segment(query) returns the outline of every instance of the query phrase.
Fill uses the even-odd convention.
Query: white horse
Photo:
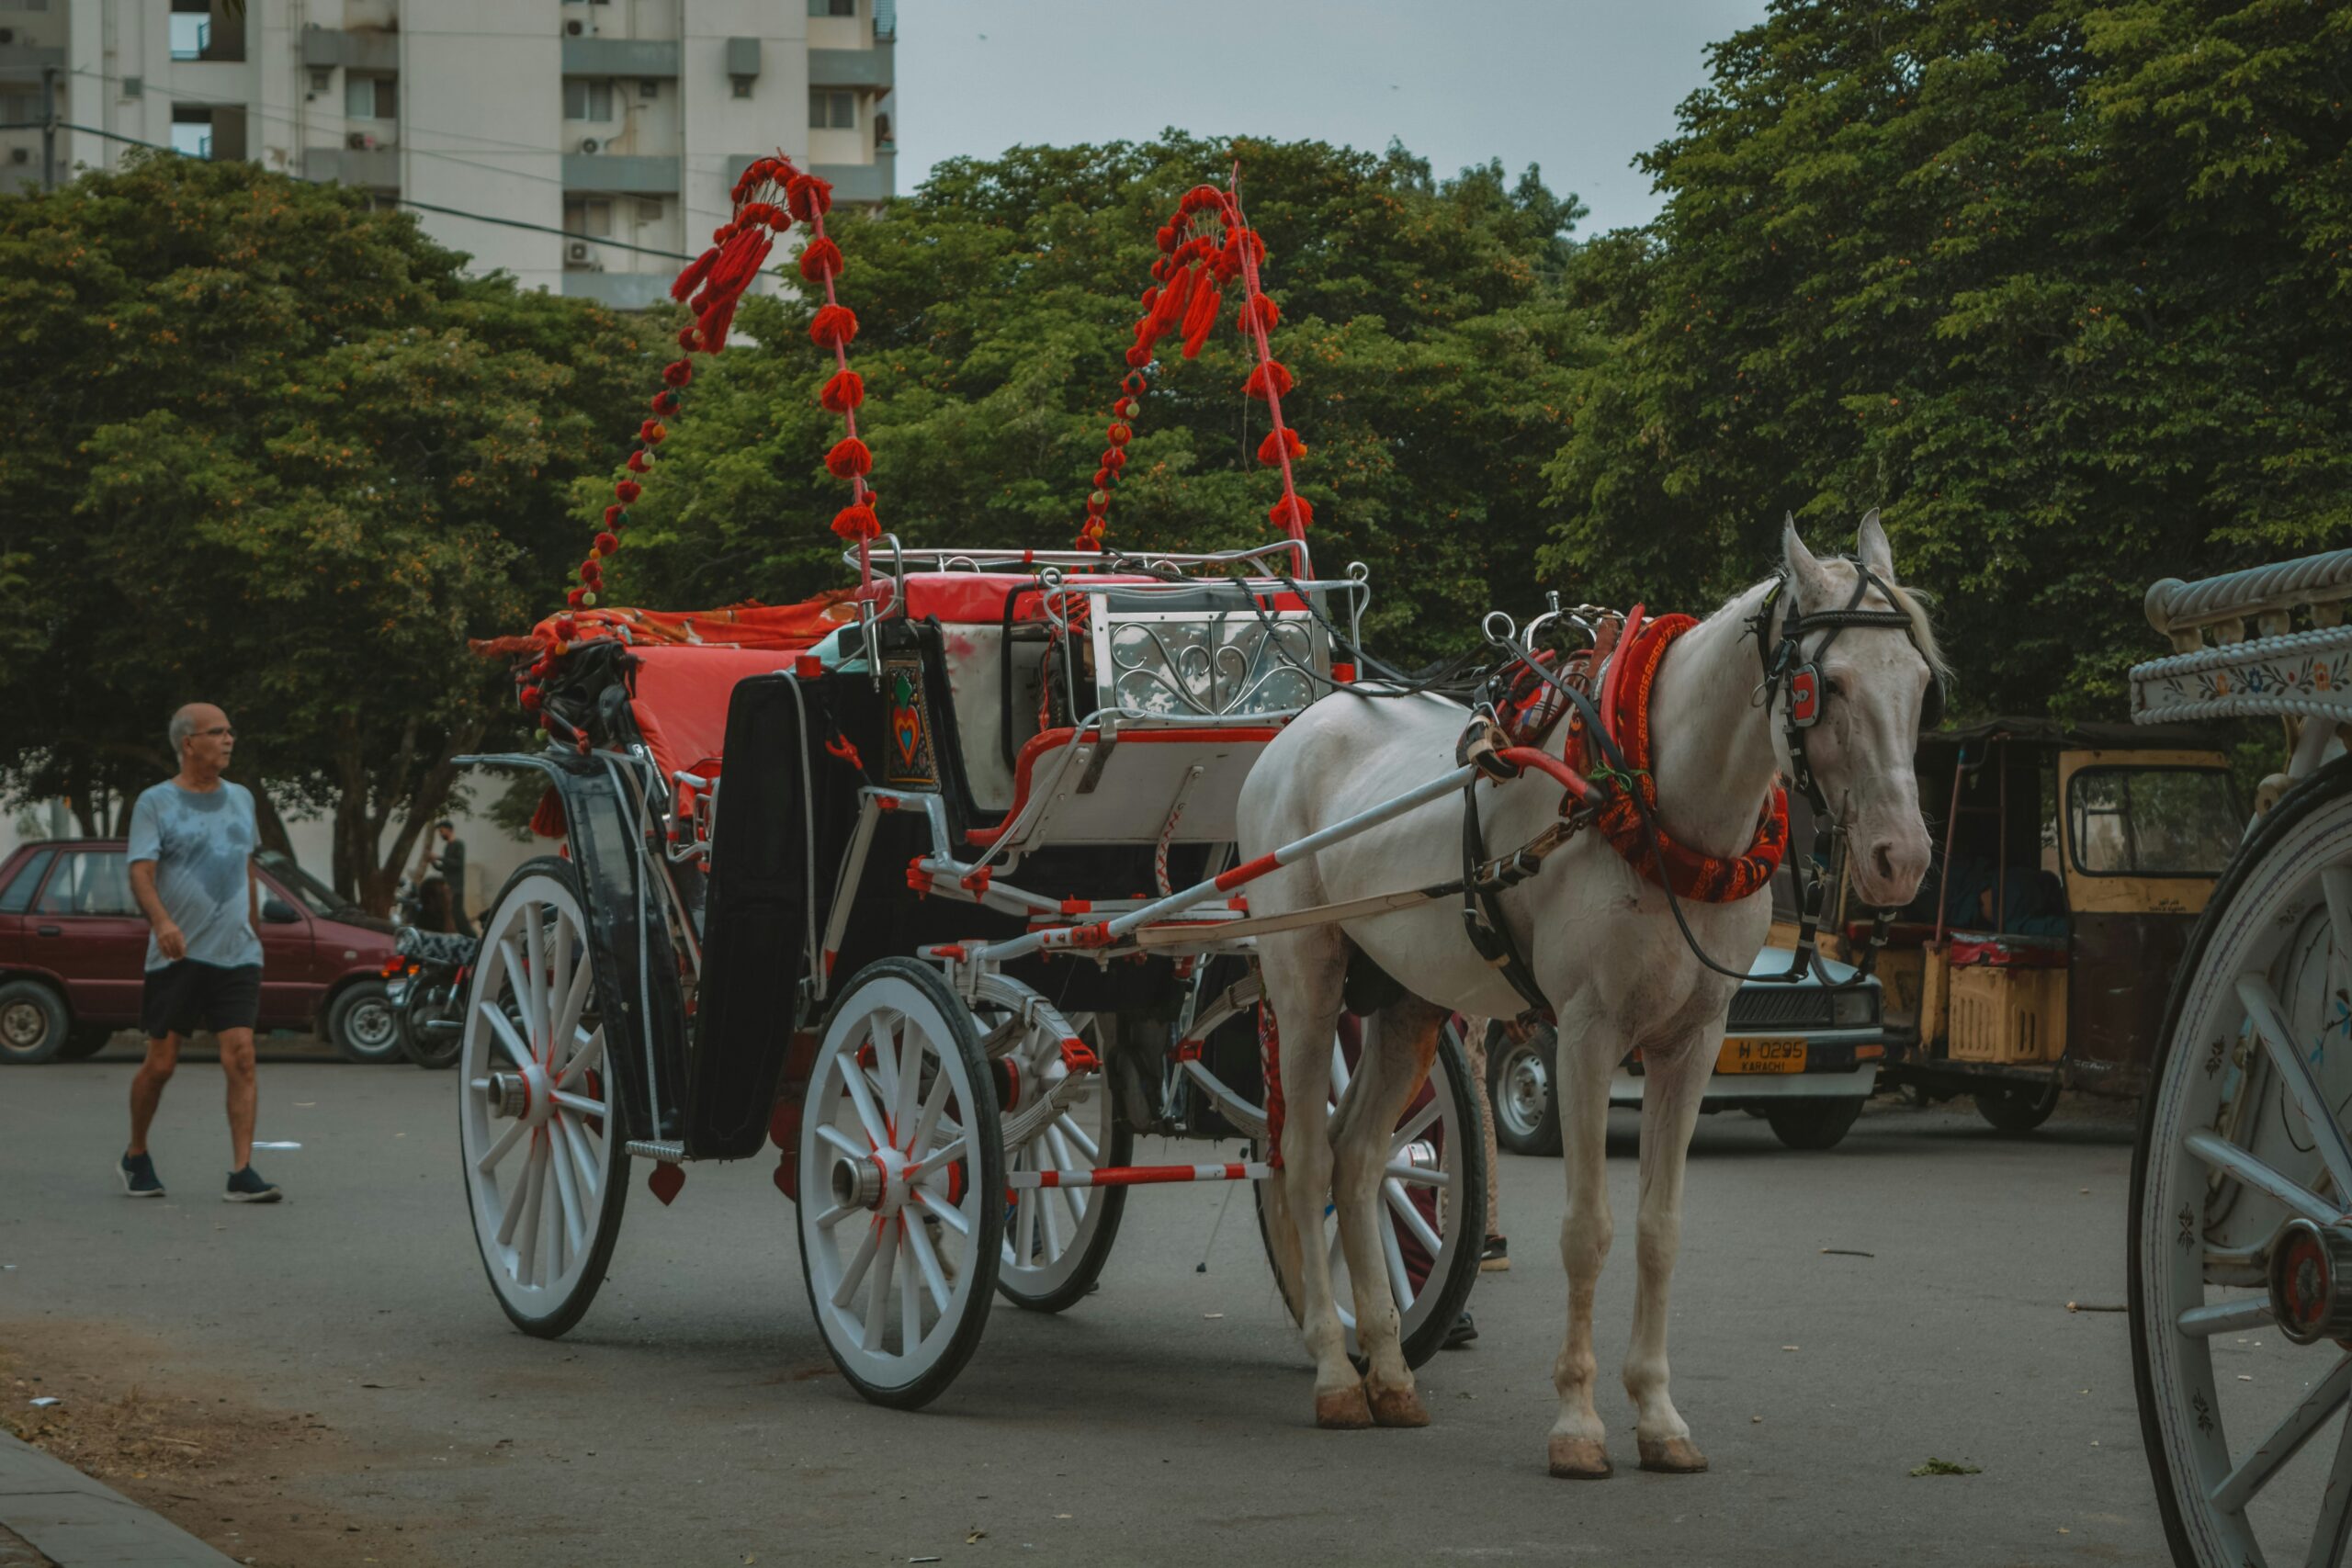
[[[1569,1288],[1566,1339],[1553,1371],[1560,1404],[1547,1454],[1554,1475],[1600,1478],[1611,1469],[1593,1399],[1592,1299],[1613,1234],[1604,1172],[1608,1080],[1634,1047],[1645,1061],[1634,1322],[1623,1382],[1635,1407],[1642,1468],[1696,1472],[1707,1465],[1668,1393],[1667,1317],[1688,1146],[1737,982],[1702,968],[1675,927],[1664,893],[1591,830],[1553,854],[1538,875],[1500,895],[1503,917],[1558,1021],[1556,1074],[1569,1206],[1560,1239]],[[1280,1073],[1287,1113],[1268,1220],[1288,1277],[1298,1283],[1306,1343],[1316,1361],[1315,1417],[1324,1427],[1421,1426],[1429,1419],[1399,1347],[1399,1324],[1375,1227],[1387,1133],[1423,1078],[1448,1013],[1515,1017],[1527,1004],[1466,938],[1458,899],[1261,937],[1258,953],[1280,1039]],[[1857,557],[1895,601],[1867,588],[1855,609],[1903,612],[1907,625],[1846,626],[1804,638],[1807,660],[1835,637],[1820,671],[1824,705],[1803,747],[1816,781],[1848,833],[1852,884],[1870,905],[1893,908],[1911,899],[1929,863],[1912,764],[1924,694],[1940,671],[1925,614],[1896,586],[1888,546],[1873,511],[1860,525]],[[1766,685],[1752,619],[1766,604],[1770,580],[1747,590],[1676,642],[1655,679],[1650,734],[1659,825],[1674,840],[1719,856],[1746,849],[1778,776],[1790,771],[1780,684]],[[1430,694],[1381,700],[1339,694],[1316,704],[1265,749],[1239,798],[1239,852],[1246,861],[1363,811],[1453,769],[1465,710]],[[1462,802],[1451,795],[1270,874],[1251,887],[1251,914],[1269,915],[1448,881],[1461,874]],[[1379,965],[1407,994],[1370,1020],[1360,1067],[1336,1120],[1327,1111],[1331,1042],[1352,946]],[[1783,535],[1783,590],[1770,607],[1770,649],[1787,616],[1845,610],[1860,579],[1850,561],[1815,559],[1790,526]],[[1562,786],[1532,770],[1515,781],[1478,787],[1489,856],[1515,851],[1555,819]],[[1769,934],[1770,895],[1760,891],[1734,903],[1683,902],[1691,931],[1715,962],[1744,973]],[[1347,1356],[1319,1225],[1336,1176],[1336,1211],[1368,1373],[1360,1381]],[[1545,744],[1558,755],[1566,725]]]

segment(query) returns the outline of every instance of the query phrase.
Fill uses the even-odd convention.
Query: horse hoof
[[[1357,1384],[1337,1392],[1316,1394],[1316,1424],[1319,1428],[1337,1430],[1367,1429],[1374,1424],[1363,1385]]]
[[[1549,1472],[1553,1477],[1580,1480],[1607,1479],[1613,1472],[1603,1443],[1599,1440],[1555,1435],[1550,1438],[1548,1448]]]
[[[1374,1423],[1384,1427],[1421,1427],[1430,1425],[1429,1413],[1414,1388],[1374,1391],[1370,1396],[1370,1407]]]
[[[1643,1471],[1668,1473],[1698,1473],[1709,1470],[1708,1461],[1687,1437],[1664,1439],[1638,1438],[1639,1464]]]

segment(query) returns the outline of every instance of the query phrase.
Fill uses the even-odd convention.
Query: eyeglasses
[[[236,731],[232,727],[221,726],[198,730],[195,732],[198,737],[236,739]]]

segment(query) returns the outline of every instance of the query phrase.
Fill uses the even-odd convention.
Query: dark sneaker
[[[1498,1235],[1487,1236],[1484,1243],[1481,1255],[1481,1271],[1505,1271],[1510,1268],[1506,1237]]]
[[[1442,1348],[1450,1349],[1464,1347],[1476,1340],[1478,1336],[1472,1314],[1464,1310],[1459,1316],[1442,1342]]]
[[[230,1175],[222,1201],[232,1202],[273,1202],[282,1200],[283,1194],[280,1189],[262,1179],[249,1164],[246,1168]]]
[[[134,1155],[127,1153],[120,1159],[118,1168],[128,1195],[138,1198],[161,1198],[165,1196],[165,1190],[154,1169],[151,1156],[145,1153]]]

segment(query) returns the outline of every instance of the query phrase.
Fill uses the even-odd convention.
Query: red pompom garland
[[[820,395],[820,405],[830,412],[845,414],[861,406],[864,400],[864,385],[862,377],[854,371],[840,370],[827,381]]]
[[[842,350],[856,336],[857,323],[854,314],[845,307],[829,303],[819,310],[812,319],[809,329],[809,338],[820,349]]]
[[[1284,423],[1280,400],[1293,389],[1292,376],[1271,354],[1268,335],[1280,321],[1279,307],[1261,290],[1259,271],[1267,253],[1263,241],[1241,218],[1238,192],[1203,184],[1185,192],[1172,219],[1155,231],[1159,255],[1150,267],[1152,285],[1142,289],[1120,398],[1111,408],[1108,442],[1092,479],[1078,536],[1079,548],[1102,549],[1110,489],[1124,474],[1138,407],[1159,342],[1175,333],[1184,359],[1195,359],[1215,330],[1228,289],[1238,284],[1240,301],[1232,324],[1250,344],[1255,362],[1244,384],[1245,395],[1266,402],[1272,428],[1257,448],[1260,462],[1279,468],[1283,492],[1269,517],[1294,538],[1301,537],[1313,508],[1296,493],[1292,466],[1306,457],[1306,446]]]
[[[870,450],[863,441],[854,436],[848,436],[837,443],[828,453],[825,460],[828,470],[837,479],[861,479],[871,471],[872,462]]]

